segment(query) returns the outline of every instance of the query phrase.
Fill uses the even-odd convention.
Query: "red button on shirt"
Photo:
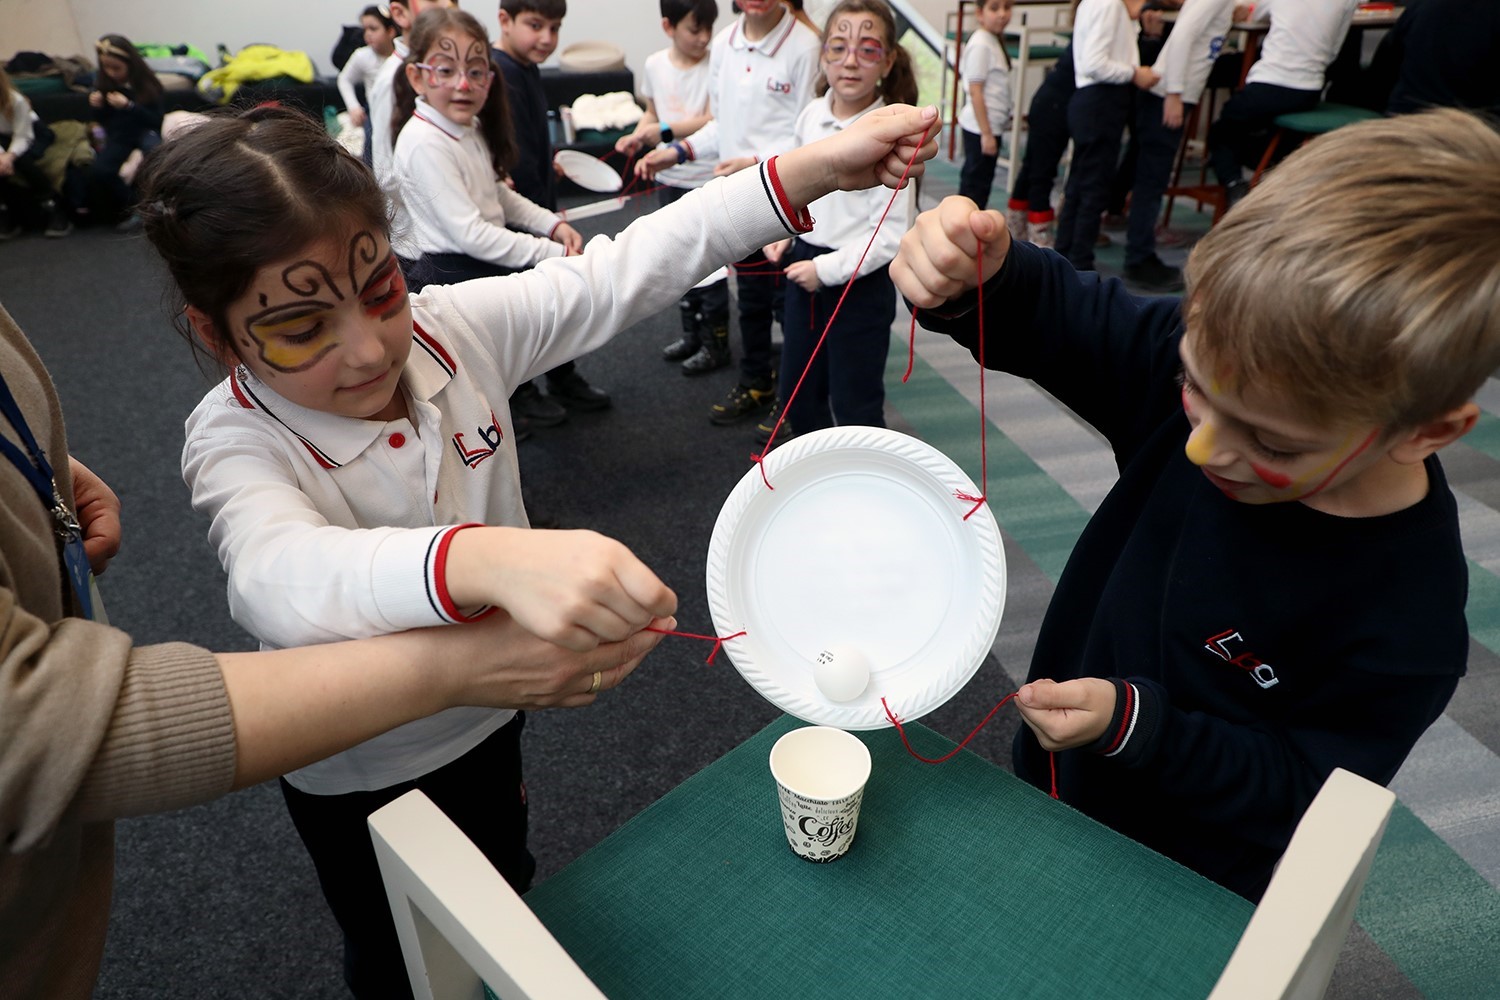
[[[393,434],[388,438],[388,442],[392,448],[402,448],[406,441],[404,435],[398,432]]]

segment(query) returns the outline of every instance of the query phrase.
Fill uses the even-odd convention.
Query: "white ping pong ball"
[[[828,645],[815,657],[813,671],[815,683],[824,696],[835,702],[847,702],[859,697],[867,688],[871,670],[868,657],[857,647],[844,643],[834,643]]]

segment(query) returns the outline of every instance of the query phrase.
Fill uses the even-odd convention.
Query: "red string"
[[[645,630],[663,635],[690,638],[711,641],[715,644],[704,663],[712,664],[721,648],[723,643],[747,634],[745,629],[724,637],[719,637],[712,635],[704,635],[672,630],[667,630],[648,626]]]
[[[938,758],[928,758],[918,753],[912,746],[907,736],[902,720],[892,712],[885,698],[881,697],[881,703],[887,717],[897,730],[910,755],[920,761],[929,764],[941,764],[952,758],[964,749],[967,745],[1004,705],[1016,698],[1019,692],[1012,692],[1000,700],[971,732],[948,753]],[[1055,800],[1059,800],[1056,769],[1056,753],[1049,750],[1049,763],[1051,775],[1051,786],[1050,795]]]
[[[924,132],[890,197],[864,250],[841,294],[790,395],[783,401],[777,419],[761,452],[753,455],[751,460],[759,465],[763,481],[768,489],[774,490],[767,477],[763,460],[765,454],[771,450],[776,436],[786,418],[786,414],[801,387],[826,339],[852,286],[859,276],[860,269],[879,232],[904,185],[926,140],[930,127]]]

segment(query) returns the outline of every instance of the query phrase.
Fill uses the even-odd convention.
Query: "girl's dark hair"
[[[712,28],[718,14],[717,0],[660,0],[661,15],[674,28],[689,14],[694,15],[696,24],[701,28]]]
[[[136,47],[124,36],[116,34],[106,34],[96,41],[96,54],[114,56],[127,64],[127,84],[136,102],[140,104],[154,104],[160,102],[163,96],[163,88],[156,75],[145,62]],[[101,71],[96,78],[96,86],[99,91],[106,94],[122,88],[115,81],[102,71],[102,61],[101,57]]]
[[[391,18],[389,7],[383,4],[381,5],[368,5],[360,14],[361,19],[365,17],[374,17],[388,30],[398,29],[397,23]]]
[[[407,38],[409,53],[401,70],[394,77],[395,100],[390,133],[396,138],[414,113],[416,94],[405,68],[425,61],[428,50],[444,30],[453,30],[479,40],[488,51],[490,43],[486,30],[472,14],[455,8],[436,7],[428,9],[418,16]],[[477,116],[478,128],[489,150],[493,168],[498,178],[507,177],[518,156],[506,90],[502,76],[491,58],[489,65],[494,74],[486,99]]]
[[[872,14],[883,26],[887,45],[895,56],[892,68],[879,83],[881,95],[887,104],[916,104],[918,97],[918,83],[910,55],[897,41],[897,29],[894,12],[884,0],[841,0],[829,14],[822,35],[826,39],[836,17],[844,12],[860,12]],[[825,71],[821,73],[815,92],[820,96],[828,91],[828,83]]]
[[[182,312],[189,303],[208,315],[218,331],[225,331],[227,309],[248,290],[261,268],[344,231],[366,229],[389,237],[389,221],[384,194],[369,169],[328,134],[323,123],[298,110],[259,106],[244,112],[214,114],[163,144],[144,161],[138,179],[140,213],[145,234],[166,265],[179,293],[173,309],[174,325],[196,350],[204,351]],[[222,347],[233,349],[226,337]]]

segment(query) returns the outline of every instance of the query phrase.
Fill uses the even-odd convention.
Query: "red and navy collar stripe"
[[[414,334],[413,340],[420,347],[443,369],[450,379],[456,375],[457,369],[456,363],[443,345],[429,334],[418,324],[414,320],[413,325]]]
[[[248,410],[259,409],[275,420],[292,433],[321,466],[326,469],[340,468],[341,464],[336,462],[304,436],[291,427],[277,415],[255,394],[248,381],[249,371],[242,365],[237,367],[230,381],[232,392],[242,407]]]

